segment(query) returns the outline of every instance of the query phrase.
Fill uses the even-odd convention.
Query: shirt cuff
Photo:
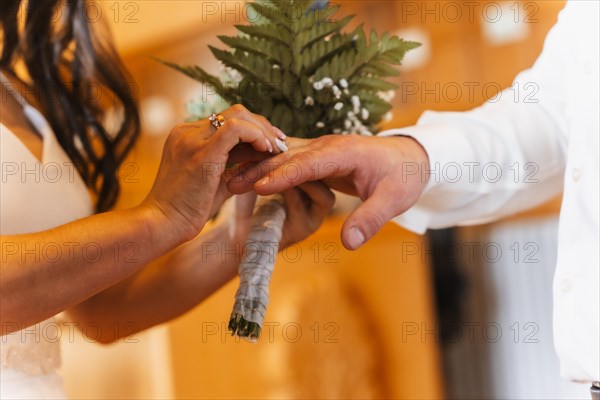
[[[393,222],[402,227],[412,232],[423,235],[427,230],[429,226],[430,217],[430,213],[426,211],[421,209],[417,206],[413,206],[413,207],[402,214],[392,219]]]
[[[450,113],[440,113],[428,111],[424,113],[416,126],[392,129],[380,132],[377,136],[383,137],[396,136],[406,136],[415,139],[425,150],[429,159],[430,171],[430,177],[420,199],[426,197],[430,192],[443,183],[442,174],[446,168],[454,168],[464,175],[462,170],[469,161],[474,161],[470,143],[462,129],[455,127],[442,120],[442,114],[447,118]],[[418,203],[424,203],[419,200],[413,207],[401,215],[393,219],[394,222],[413,232],[422,234],[427,230],[433,213]]]

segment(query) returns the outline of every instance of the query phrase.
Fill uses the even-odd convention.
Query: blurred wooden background
[[[209,398],[439,398],[445,396],[436,341],[407,338],[408,323],[433,327],[436,322],[428,264],[402,260],[402,243],[422,244],[423,239],[391,225],[356,254],[344,251],[338,239],[342,216],[332,217],[315,236],[298,247],[303,253],[298,259],[280,257],[273,280],[271,305],[266,320],[274,325],[259,344],[238,343],[223,332],[237,284],[232,282],[183,318],[137,338],[140,342],[116,344],[109,352],[81,340],[65,345],[67,388],[72,398],[145,398],[152,397]],[[402,88],[394,100],[394,117],[385,127],[399,127],[413,124],[424,110],[466,110],[495,95],[498,88],[508,88],[517,72],[531,65],[540,51],[545,37],[564,1],[336,1],[343,6],[336,18],[356,13],[353,24],[364,23],[366,28],[392,32],[425,44],[411,54],[398,81]],[[234,33],[233,24],[243,23],[246,15],[243,1],[177,1],[158,0],[152,1],[101,1],[103,18],[109,22],[120,50],[135,79],[144,120],[144,133],[123,172],[123,194],[119,207],[138,204],[148,192],[159,163],[161,146],[172,125],[186,118],[185,102],[202,95],[202,88],[193,81],[154,62],[150,55],[180,63],[199,64],[215,72],[219,70],[206,45],[219,45],[216,35]],[[558,200],[535,212],[556,213]],[[92,355],[83,360],[82,350]],[[92,359],[94,365],[81,367]]]

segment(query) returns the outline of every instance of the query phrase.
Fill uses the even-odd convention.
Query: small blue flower
[[[322,10],[326,8],[328,6],[329,0],[315,0],[310,8],[311,11],[318,10]]]

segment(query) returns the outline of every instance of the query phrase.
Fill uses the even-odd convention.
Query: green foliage
[[[226,50],[210,47],[211,52],[226,67],[237,71],[241,77],[235,88],[197,66],[182,66],[167,62],[163,63],[198,81],[210,85],[219,96],[230,104],[241,103],[251,111],[263,115],[287,134],[298,137],[314,137],[331,133],[358,133],[369,134],[377,130],[377,126],[392,106],[381,94],[398,88],[386,79],[399,75],[398,68],[406,52],[421,45],[386,33],[380,36],[373,30],[367,38],[362,25],[349,32],[342,32],[354,16],[336,20],[326,17],[335,14],[338,6],[329,6],[325,9],[312,9],[312,0],[281,0],[271,1],[260,0],[250,4],[257,16],[250,25],[237,25],[238,36],[219,36],[220,41],[227,46]]]

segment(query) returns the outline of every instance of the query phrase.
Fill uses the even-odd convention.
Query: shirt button
[[[571,291],[571,281],[568,279],[564,278],[561,282],[561,290],[563,293],[567,293]]]
[[[572,178],[574,182],[576,182],[580,181],[581,177],[581,170],[577,168],[574,168],[572,172]]]

